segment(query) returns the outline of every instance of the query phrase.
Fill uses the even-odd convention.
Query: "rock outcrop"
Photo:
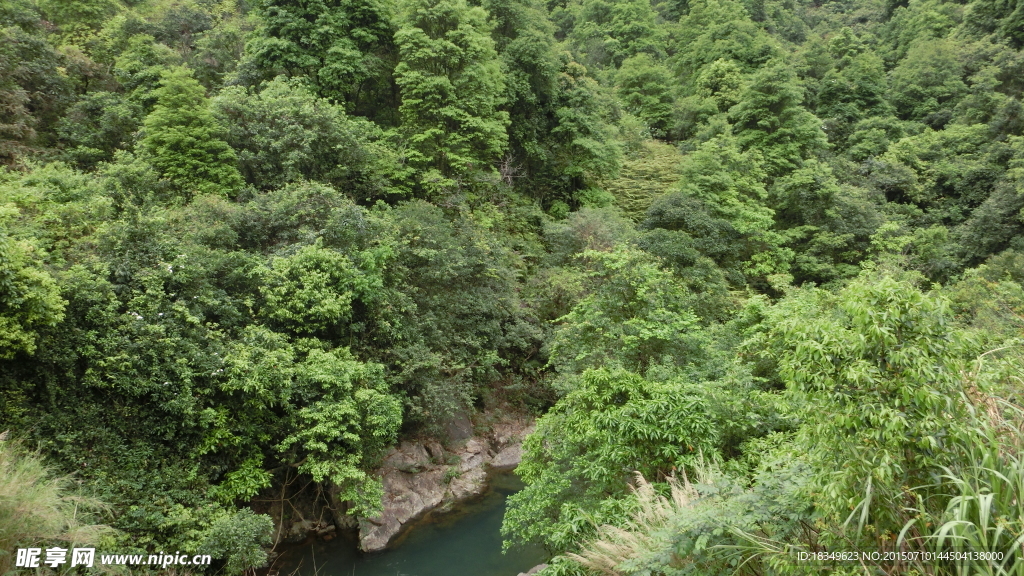
[[[509,418],[492,424],[490,433],[482,436],[465,436],[466,425],[458,426],[459,435],[452,435],[461,438],[446,450],[437,440],[406,441],[388,453],[378,473],[384,480],[383,513],[376,518],[359,518],[359,535],[361,549],[369,552],[382,550],[398,535],[408,523],[435,509],[446,510],[456,503],[478,496],[486,490],[487,470],[491,468],[506,470],[513,469],[521,462],[521,441],[532,429],[532,422],[525,418]]]
[[[528,571],[524,573],[519,573],[518,576],[532,576],[538,573],[549,566],[546,564],[541,564],[532,568]]]
[[[510,470],[516,468],[520,462],[522,457],[522,448],[521,444],[514,444],[503,449],[495,455],[490,464],[492,469],[501,470]]]

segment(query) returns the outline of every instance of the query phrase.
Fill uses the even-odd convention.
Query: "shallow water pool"
[[[522,488],[522,483],[512,472],[492,475],[488,492],[481,499],[460,506],[457,511],[442,515],[431,515],[412,527],[391,549],[375,554],[360,554],[353,538],[341,537],[330,542],[319,541],[293,549],[283,555],[275,567],[282,576],[297,572],[297,576],[515,576],[544,561],[547,557],[541,547],[525,547],[511,550],[502,555],[500,529],[507,497]]]

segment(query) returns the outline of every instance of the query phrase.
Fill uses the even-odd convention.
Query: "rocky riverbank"
[[[284,485],[262,491],[249,505],[256,512],[271,515],[275,528],[273,539],[275,545],[299,543],[312,536],[327,540],[334,538],[338,530],[358,530],[361,549],[378,552],[388,546],[409,523],[431,511],[447,511],[456,504],[479,496],[486,491],[488,470],[512,470],[520,463],[522,440],[533,429],[533,419],[522,415],[497,416],[493,413],[477,414],[477,420],[487,433],[474,433],[474,425],[467,416],[450,422],[444,439],[426,438],[405,441],[389,450],[376,474],[384,481],[383,514],[373,518],[356,518],[347,513],[348,505],[337,498],[337,490],[300,482],[293,475]]]
[[[449,428],[450,441],[447,446],[434,439],[404,442],[390,451],[377,473],[384,481],[383,513],[375,518],[359,518],[359,539],[361,549],[369,552],[382,550],[398,536],[409,523],[431,511],[449,509],[455,504],[480,495],[486,490],[487,470],[514,469],[520,463],[522,439],[532,430],[532,420],[524,417],[509,417],[493,423],[488,434],[472,435],[472,427],[467,423]]]

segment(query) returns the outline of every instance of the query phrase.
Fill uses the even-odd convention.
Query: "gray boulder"
[[[385,472],[384,484],[383,513],[378,517],[360,519],[360,544],[363,550],[369,552],[383,550],[393,538],[401,532],[403,525],[440,505],[445,494],[447,486],[443,482],[443,470],[435,469],[413,474],[394,469]]]
[[[520,463],[522,459],[522,448],[521,444],[514,444],[505,448],[495,455],[491,462],[491,468],[497,470],[511,470],[516,468]]]

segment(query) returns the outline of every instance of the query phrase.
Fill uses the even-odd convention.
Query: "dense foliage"
[[[215,569],[234,574],[263,564],[275,523],[255,503],[296,480],[338,499],[350,515],[369,516],[380,506],[381,484],[372,472],[387,449],[405,435],[443,435],[448,423],[483,410],[530,411],[539,418],[519,470],[528,487],[513,497],[503,528],[508,543],[541,542],[555,558],[543,574],[786,574],[865,570],[891,574],[1023,574],[1021,369],[1024,365],[1024,4],[985,0],[400,0],[6,0],[0,4],[0,431],[40,450],[32,457],[0,443],[2,471],[27,470],[24,481],[0,483],[0,502],[39,497],[51,502],[38,527],[0,537],[10,546],[66,540],[64,481],[53,483],[37,458],[79,482],[117,551],[216,553]],[[947,552],[966,549],[1008,553],[1001,565],[885,559],[863,564],[797,562],[798,552],[859,551]]]

